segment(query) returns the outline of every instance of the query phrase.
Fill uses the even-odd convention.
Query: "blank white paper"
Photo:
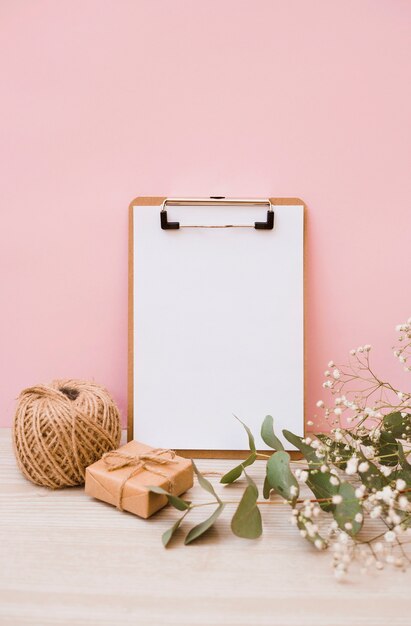
[[[277,436],[285,428],[302,435],[304,419],[304,348],[303,205],[274,205],[275,222],[273,231],[249,229],[196,229],[160,230],[160,207],[134,206],[134,437],[156,447],[217,450],[248,449],[248,439],[242,427],[233,417],[234,413],[249,426],[256,436],[257,449],[266,448],[259,435],[262,421],[267,413],[273,416]],[[168,219],[183,224],[248,224],[265,220],[266,210],[260,207],[195,207],[168,207]]]

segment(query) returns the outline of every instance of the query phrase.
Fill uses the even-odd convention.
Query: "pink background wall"
[[[321,392],[322,373],[328,359],[342,359],[349,349],[367,341],[375,346],[378,365],[385,373],[403,377],[390,349],[394,339],[393,326],[411,315],[410,276],[410,113],[411,3],[407,0],[202,0],[24,0],[2,0],[0,7],[0,68],[3,90],[0,102],[1,199],[0,250],[1,286],[1,384],[0,425],[10,425],[16,396],[22,387],[63,376],[92,378],[109,387],[125,415],[127,371],[127,205],[135,195],[301,196],[308,204],[307,325],[309,417]]]

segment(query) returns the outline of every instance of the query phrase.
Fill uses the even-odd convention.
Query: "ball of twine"
[[[102,457],[105,452],[118,448],[120,442],[121,430],[119,411],[106,389],[92,382],[68,379],[54,381],[48,385],[40,385],[28,388],[22,391],[19,397],[13,425],[13,438],[16,457],[20,468],[25,477],[34,483],[54,489],[84,484],[85,468]]]

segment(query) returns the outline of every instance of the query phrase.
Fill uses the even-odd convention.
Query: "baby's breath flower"
[[[382,507],[378,505],[379,506],[375,506],[370,512],[370,517],[374,519],[376,519],[381,516],[382,511]]]
[[[360,460],[356,457],[354,456],[349,459],[347,463],[346,470],[345,470],[348,475],[352,475],[356,473],[359,461]]]
[[[340,494],[336,494],[332,496],[332,503],[335,504],[339,504],[341,503],[343,499],[341,495]]]
[[[396,484],[396,489],[399,491],[401,491],[405,489],[406,487],[406,482],[402,479],[397,479]]]
[[[388,531],[384,534],[384,538],[386,542],[391,543],[395,541],[396,537],[395,533],[392,531]]]
[[[366,491],[366,487],[364,485],[360,485],[359,487],[355,489],[355,496],[360,499],[362,499],[363,498]]]

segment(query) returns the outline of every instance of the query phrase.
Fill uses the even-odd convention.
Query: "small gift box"
[[[150,492],[147,487],[153,486],[160,487],[175,495],[180,495],[193,486],[193,468],[190,460],[178,456],[171,450],[154,448],[135,441],[131,441],[117,450],[105,453],[100,460],[87,467],[85,479],[85,492],[89,495],[116,506],[121,510],[129,511],[143,518],[147,518],[166,505],[168,501],[165,495]]]

